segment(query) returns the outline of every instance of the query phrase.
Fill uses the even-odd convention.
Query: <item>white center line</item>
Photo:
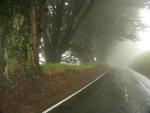
[[[125,101],[128,102],[128,95],[127,90],[127,86],[124,86],[125,94]]]

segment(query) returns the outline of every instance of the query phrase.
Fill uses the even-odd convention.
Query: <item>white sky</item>
[[[139,43],[138,41],[137,43],[139,47],[140,52],[142,52],[150,50],[150,9],[146,8],[142,9],[139,11],[140,20],[143,22],[141,23],[144,23],[147,27],[146,28],[138,33],[138,35],[140,39]]]

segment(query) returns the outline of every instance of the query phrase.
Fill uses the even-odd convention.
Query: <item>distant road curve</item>
[[[110,71],[91,85],[70,99],[61,104],[57,107],[48,112],[47,113],[150,113],[150,80],[145,77],[142,75],[130,69],[122,68],[112,68]],[[44,112],[42,113],[46,113],[47,112]]]

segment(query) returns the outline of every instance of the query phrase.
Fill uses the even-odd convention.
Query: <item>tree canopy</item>
[[[23,75],[31,74],[32,75],[39,75],[40,71],[39,58],[39,54],[42,54],[46,61],[46,63],[60,63],[62,59],[62,54],[69,50],[82,62],[93,62],[94,58],[96,57],[103,60],[105,59],[109,50],[113,45],[116,41],[128,39],[135,40],[136,38],[135,34],[138,29],[137,29],[140,25],[139,20],[138,22],[136,11],[137,13],[138,8],[142,6],[143,0],[134,0],[130,1],[118,0],[107,1],[101,0],[40,0],[1,0],[0,3],[0,66],[0,70],[2,74],[7,76],[13,73],[18,72]]]
[[[93,43],[89,45],[90,47],[88,48],[93,48],[94,54],[97,58],[97,59],[104,60],[107,56],[107,54],[111,48],[115,45],[116,41],[119,41],[130,40],[134,41],[138,39],[136,35],[137,33],[143,26],[140,20],[139,19],[138,10],[144,6],[144,0],[125,0],[127,1],[121,0],[114,0],[110,1],[108,0],[106,1],[96,0],[95,3],[90,11],[84,20],[80,25],[79,29],[78,29],[74,39],[73,38],[73,43],[74,41],[81,44],[83,46],[87,44],[87,43],[84,44],[85,41],[89,41]]]

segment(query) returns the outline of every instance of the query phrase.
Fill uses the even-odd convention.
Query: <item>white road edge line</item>
[[[55,108],[57,107],[66,101],[70,99],[74,96],[76,95],[91,85],[95,82],[102,77],[108,72],[109,72],[109,69],[106,71],[97,78],[82,88],[76,92],[64,99],[56,104],[52,106],[46,110],[41,113],[47,113],[51,111]]]

